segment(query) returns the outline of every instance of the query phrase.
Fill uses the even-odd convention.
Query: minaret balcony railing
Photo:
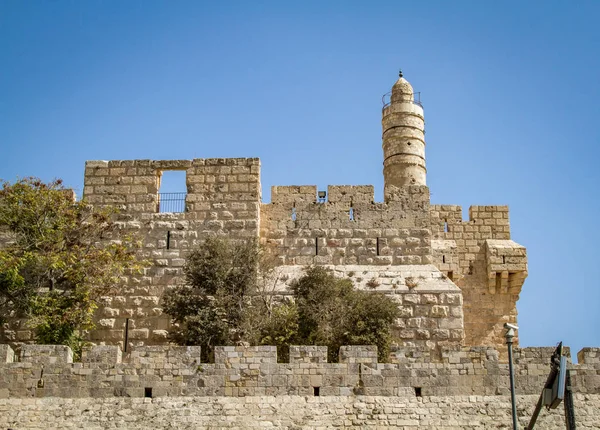
[[[420,106],[422,109],[423,107],[421,100],[421,94],[420,92],[417,92],[413,93],[413,100],[406,100],[403,102],[411,103]],[[392,92],[390,91],[382,96],[382,101],[383,105],[382,110],[383,110],[391,104],[391,96]]]

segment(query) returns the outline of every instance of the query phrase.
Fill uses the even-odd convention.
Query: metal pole
[[[127,352],[128,346],[128,340],[129,322],[129,318],[126,318],[124,334],[124,352]]]
[[[514,331],[513,326],[509,326],[505,324],[505,328],[507,328],[506,336],[506,343],[508,347],[508,351],[509,367],[510,378],[511,400],[512,408],[513,430],[518,430],[517,417],[516,403],[515,394],[515,389],[514,376],[512,347],[514,335]]]
[[[571,381],[570,374],[570,370],[566,370],[566,387],[564,395],[564,403],[566,426],[567,430],[575,430],[576,428],[573,399]]]

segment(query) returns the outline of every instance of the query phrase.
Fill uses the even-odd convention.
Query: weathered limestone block
[[[200,363],[201,350],[200,346],[146,346],[133,348],[129,359],[129,363],[135,365],[142,365],[156,367],[163,367],[168,363],[186,366]]]
[[[366,364],[375,365],[378,363],[377,352],[377,348],[375,345],[361,346],[344,346],[340,347],[339,356],[339,362],[349,364]]]
[[[13,349],[8,345],[6,344],[0,344],[0,363],[10,363],[14,362],[14,357],[15,357]]]
[[[117,364],[122,362],[122,352],[120,346],[91,346],[83,349],[82,354],[82,362],[86,363]]]
[[[600,369],[600,348],[594,348],[586,347],[579,351],[577,355],[578,362],[581,364],[591,365],[595,367]]]
[[[300,206],[309,203],[315,203],[317,200],[317,187],[313,185],[308,186],[271,186],[271,203],[292,205],[295,203]]]
[[[327,199],[328,203],[344,203],[348,206],[356,204],[369,204],[374,202],[374,187],[371,185],[359,185],[355,186],[345,185],[329,185],[327,191]]]
[[[239,364],[250,364],[273,363],[277,363],[277,348],[274,346],[216,346],[214,351],[215,357],[215,363],[228,365]]]
[[[432,240],[431,244],[433,261],[437,268],[444,273],[451,279],[454,279],[454,274],[458,275],[459,269],[459,260],[457,244],[454,240]]]
[[[325,346],[289,346],[289,363],[327,363],[327,356],[328,348]]]
[[[68,346],[60,345],[46,345],[26,344],[21,347],[21,351],[20,362],[28,362],[36,364],[58,364],[73,363],[73,355],[72,351]]]

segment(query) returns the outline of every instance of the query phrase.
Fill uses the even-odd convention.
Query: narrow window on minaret
[[[319,256],[319,239],[317,236],[315,239],[315,255]]]
[[[353,221],[355,220],[354,215],[354,210],[352,206],[351,205],[349,212],[349,220]]]
[[[376,239],[376,255],[379,256],[380,254],[380,239],[378,236]]]
[[[442,263],[446,263],[445,255],[442,255]]]
[[[446,218],[444,221],[444,232],[447,232],[445,233],[449,232],[449,228],[448,223]]]
[[[296,217],[297,215],[295,205],[292,209],[291,219],[294,221],[296,221]]]

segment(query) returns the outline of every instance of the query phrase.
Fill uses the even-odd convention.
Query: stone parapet
[[[312,264],[345,265],[351,264],[388,266],[393,265],[431,264],[431,251],[428,208],[430,191],[424,186],[398,188],[386,203],[374,203],[372,186],[328,186],[329,200],[318,202],[316,186],[297,186],[283,187],[272,187],[272,203],[261,205],[260,238],[278,258],[281,265],[308,265]]]
[[[297,346],[290,348],[290,360],[286,363],[279,363],[275,346],[233,346],[215,347],[215,363],[201,363],[199,347],[144,347],[135,349],[121,360],[118,354],[101,346],[92,348],[83,355],[82,362],[67,362],[71,350],[66,347],[32,345],[21,351],[20,361],[0,363],[0,394],[5,397],[116,397],[208,396],[304,395],[337,396],[359,395],[400,396],[413,396],[416,388],[422,396],[453,395],[505,395],[509,393],[508,365],[500,359],[499,351],[491,348],[452,348],[442,350],[441,356],[434,356],[428,348],[398,348],[393,352],[390,363],[378,363],[377,348],[373,346],[341,346],[339,363],[326,363],[327,348],[320,346]],[[516,389],[518,394],[540,394],[549,372],[549,358],[554,348],[525,348],[515,350]],[[600,362],[570,364],[574,392],[600,395]],[[582,354],[591,355],[592,351],[584,350]]]

